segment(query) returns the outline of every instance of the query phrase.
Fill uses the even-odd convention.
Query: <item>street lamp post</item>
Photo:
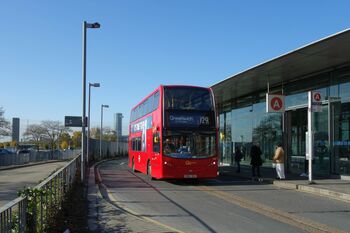
[[[91,92],[91,87],[100,87],[100,83],[89,83],[89,89],[88,106],[88,120],[87,125],[88,129],[87,134],[87,152],[86,161],[87,165],[89,163],[90,147],[90,108]]]
[[[102,103],[101,108],[101,121],[100,136],[100,159],[102,159],[102,144],[103,128],[103,108],[109,108],[109,105],[103,105]]]
[[[86,135],[85,128],[87,124],[86,119],[86,30],[87,28],[91,28],[95,29],[96,28],[100,28],[100,24],[96,22],[96,23],[91,24],[84,21],[83,24],[83,51],[82,72],[82,89],[83,101],[82,106],[83,104],[82,119],[82,135],[81,156],[81,180],[83,183],[84,179],[84,159],[86,152],[86,142],[85,144],[86,139]]]

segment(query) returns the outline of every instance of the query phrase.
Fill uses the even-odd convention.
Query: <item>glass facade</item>
[[[220,130],[220,141],[221,161],[222,165],[233,165],[233,160],[235,148],[239,148],[243,155],[242,164],[250,164],[249,154],[252,143],[258,143],[263,153],[264,166],[271,166],[271,160],[273,156],[275,144],[282,143],[288,156],[286,166],[288,172],[297,173],[307,172],[305,157],[305,134],[307,130],[307,92],[312,89],[321,92],[323,105],[322,112],[313,113],[314,141],[314,170],[316,175],[327,175],[331,174],[350,175],[350,66],[335,71],[323,73],[275,88],[269,93],[279,93],[283,91],[286,96],[285,101],[286,113],[266,113],[265,92],[255,93],[248,97],[233,99],[219,106]]]
[[[289,170],[298,173],[307,173],[307,165],[305,160],[306,144],[307,119],[307,108],[301,108],[287,112],[287,122],[286,120],[287,127],[284,128],[290,133],[286,135],[287,146],[290,149],[286,152],[290,154]]]

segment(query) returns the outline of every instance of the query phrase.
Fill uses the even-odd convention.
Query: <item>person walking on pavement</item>
[[[277,164],[276,165],[277,180],[278,179],[285,179],[284,162],[284,151],[282,147],[281,143],[278,143],[277,147],[276,145],[275,153],[273,159],[273,163]]]
[[[239,173],[240,173],[240,162],[243,156],[241,152],[241,151],[238,146],[235,148],[235,157],[234,157],[236,165],[237,165],[237,169],[236,172]]]
[[[255,179],[257,174],[257,176],[260,181],[261,174],[260,173],[260,166],[262,165],[262,161],[261,156],[262,153],[258,144],[254,144],[251,148],[250,154],[251,160],[250,164],[252,167],[252,179]]]

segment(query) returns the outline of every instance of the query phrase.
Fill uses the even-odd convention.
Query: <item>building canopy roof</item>
[[[245,96],[258,91],[267,90],[267,83],[272,87],[284,84],[302,79],[316,73],[333,69],[350,64],[350,28],[343,31],[287,53],[232,76],[224,80],[217,83],[212,86],[217,104],[222,103],[234,98]]]

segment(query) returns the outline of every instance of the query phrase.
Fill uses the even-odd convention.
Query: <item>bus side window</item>
[[[133,138],[132,141],[132,151],[141,151],[141,137],[136,137],[138,138]]]
[[[159,153],[160,151],[160,141],[159,132],[155,132],[154,134],[153,132],[153,152]]]

